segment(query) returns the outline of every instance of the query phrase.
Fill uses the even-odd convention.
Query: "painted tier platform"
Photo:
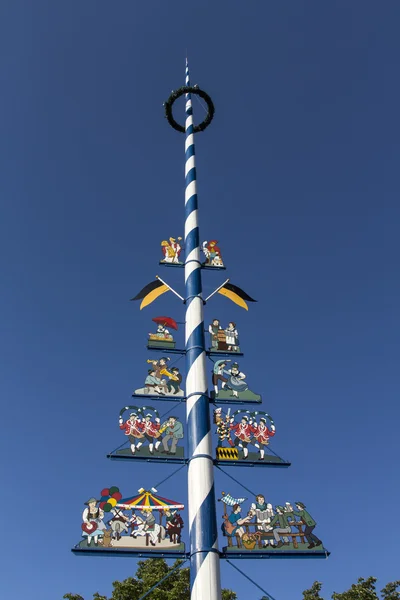
[[[237,396],[233,395],[232,391],[220,390],[217,396],[214,391],[210,391],[210,401],[215,404],[240,404],[244,405],[249,404],[260,404],[262,400],[261,396],[252,392],[253,391],[248,390],[244,392],[240,392]]]
[[[179,354],[183,355],[186,354],[186,350],[177,348],[171,347],[167,349],[164,347],[160,345],[160,346],[155,345],[152,343],[148,343],[147,348],[149,350],[161,352],[165,350],[170,354]]]
[[[185,547],[184,543],[171,543],[168,539],[162,540],[153,547],[149,542],[146,546],[146,541],[145,537],[137,538],[133,538],[130,536],[122,536],[120,540],[111,540],[111,546],[106,547],[99,543],[96,547],[93,542],[88,546],[86,539],[78,543],[71,551],[76,554],[96,556],[129,556],[153,558],[155,557],[174,558],[186,558]]]
[[[160,265],[168,267],[180,268],[184,268],[184,263],[180,262],[175,263],[171,262],[167,262],[160,260],[159,262],[159,266]]]
[[[169,452],[161,451],[150,453],[148,446],[144,446],[133,454],[130,448],[124,448],[113,451],[107,455],[107,458],[114,460],[118,460],[142,462],[162,463],[185,464],[187,461],[184,456],[184,448],[177,446],[175,455]]]
[[[140,390],[136,390],[132,395],[133,398],[144,398],[154,400],[165,400],[178,402],[182,402],[186,401],[186,397],[181,391],[177,394],[167,394],[163,395],[155,393],[149,392],[151,393],[145,393],[143,388]]]
[[[321,550],[317,549],[308,550],[305,544],[305,548],[294,550],[289,549],[266,550],[247,550],[243,548],[234,548],[224,547],[220,557],[227,559],[287,559],[291,558],[302,559],[327,559],[330,554],[330,552],[323,548]]]
[[[209,349],[211,350],[206,351],[207,356],[213,357],[222,356],[233,356],[231,355],[237,356],[241,356],[245,355],[241,352],[224,350],[213,350]]]
[[[214,464],[224,467],[228,466],[229,467],[233,466],[240,467],[265,467],[286,468],[291,466],[291,463],[276,455],[270,454],[265,454],[262,460],[259,457],[259,453],[253,452],[249,452],[247,460],[241,455],[237,458],[234,457],[234,453],[232,448],[219,448],[218,450],[217,457]]]
[[[226,266],[219,266],[207,265],[203,263],[202,262],[201,269],[208,270],[221,271],[226,270]],[[174,263],[162,261],[159,261],[159,265],[169,267],[173,267],[184,268],[184,263]]]

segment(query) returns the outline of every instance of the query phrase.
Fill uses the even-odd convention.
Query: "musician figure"
[[[167,389],[169,393],[173,390],[174,390],[173,394],[177,394],[180,390],[180,385],[182,381],[182,376],[179,371],[179,368],[175,367],[172,367],[170,372],[170,376],[168,381],[167,382]]]
[[[165,384],[165,380],[161,380],[160,378],[156,376],[156,369],[148,369],[148,374],[145,379],[144,388],[144,393],[151,393],[152,391],[160,395],[165,395],[167,389]]]
[[[176,395],[180,390],[180,384],[182,381],[182,377],[177,367],[173,367],[170,371],[167,368],[167,363],[170,359],[170,357],[163,357],[158,360],[148,359],[147,362],[153,365],[154,373],[149,373],[155,381],[149,381],[149,384],[147,378],[145,384],[149,388],[153,382],[154,390],[160,395],[164,395],[171,392],[173,388]],[[168,380],[161,378],[167,376]]]
[[[164,450],[163,449],[162,453],[173,455],[177,454],[176,453],[176,448],[179,440],[183,438],[183,427],[182,423],[178,420],[176,416],[171,416],[168,420],[165,435],[162,441],[163,446]],[[171,446],[169,449],[168,442],[171,441]]]

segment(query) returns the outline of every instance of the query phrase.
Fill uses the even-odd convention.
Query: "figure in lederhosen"
[[[181,390],[180,385],[182,382],[182,375],[179,371],[179,367],[172,367],[170,371],[170,375],[166,385],[167,385],[167,390],[170,394],[174,389],[173,394],[177,394]]]
[[[280,505],[277,505],[275,511],[276,509],[276,514],[273,518],[270,523],[271,527],[273,527],[273,533],[276,544],[276,548],[281,548],[284,544],[280,537],[284,534],[291,533],[291,524],[294,524],[290,517],[290,513],[286,513],[284,507]],[[284,536],[284,540],[288,539],[287,536]],[[278,525],[278,527],[275,526]]]
[[[218,335],[219,331],[223,331],[221,325],[220,327],[220,322],[218,319],[214,319],[210,325],[209,326],[208,330],[210,334],[211,338],[211,349],[214,350],[218,350],[219,346],[219,340]]]
[[[212,382],[214,387],[215,397],[218,397],[219,390],[218,385],[218,381],[222,382],[221,388],[223,389],[226,387],[228,379],[223,374],[229,375],[229,372],[224,369],[229,361],[230,360],[219,360],[214,363],[213,369]]]
[[[311,549],[318,546],[322,545],[322,541],[313,533],[313,531],[317,523],[305,509],[307,507],[301,502],[294,502],[297,509],[292,511],[292,514],[298,516],[305,525],[305,529],[304,534],[309,544],[308,549]]]

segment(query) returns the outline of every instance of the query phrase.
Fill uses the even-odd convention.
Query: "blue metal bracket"
[[[216,356],[224,356],[222,357],[229,356],[243,356],[245,355],[241,352],[225,351],[220,350],[216,351],[206,351],[206,355],[209,357]]]
[[[166,401],[179,402],[185,402],[187,398],[185,397],[187,396],[174,396],[147,394],[138,394],[132,393],[132,397],[149,399],[150,400]]]
[[[188,459],[181,457],[174,458],[168,457],[164,457],[155,455],[154,457],[147,457],[135,455],[117,455],[112,453],[107,455],[107,459],[116,460],[128,461],[130,460],[138,462],[157,463],[183,464],[187,464]]]
[[[304,550],[283,551],[277,550],[268,552],[267,550],[261,551],[253,551],[255,550],[243,551],[242,549],[228,550],[225,546],[220,554],[220,558],[227,559],[283,559],[287,558],[306,559],[327,559],[330,554],[330,552],[324,549],[320,551]]]
[[[253,405],[257,405],[262,403],[262,399],[258,400],[245,400],[235,399],[235,397],[231,397],[228,399],[219,399],[219,397],[213,397],[211,398],[210,399],[210,403],[217,405],[228,404]]]
[[[159,347],[155,347],[147,345],[146,348],[150,351],[155,351],[160,353],[169,354],[179,354],[183,355],[187,354],[185,349],[167,348]]]
[[[247,460],[227,460],[215,459],[214,464],[218,466],[229,467],[258,467],[287,468],[291,466],[291,463],[280,459],[280,461],[272,462],[264,461],[250,462]]]
[[[120,550],[116,548],[109,549],[99,548],[95,550],[93,549],[79,548],[75,547],[70,550],[76,555],[81,556],[85,555],[88,556],[116,556],[120,557],[123,556],[141,558],[145,558],[184,559],[188,558],[187,552],[154,550],[145,551],[141,550]]]
[[[184,263],[167,263],[163,261],[160,260],[159,263],[160,266],[170,267],[177,268],[184,268]]]
[[[202,264],[201,268],[205,270],[212,270],[219,271],[226,270],[226,267],[217,266],[213,266]]]

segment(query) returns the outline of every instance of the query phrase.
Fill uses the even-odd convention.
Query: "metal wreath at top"
[[[199,96],[207,102],[208,111],[205,120],[200,124],[193,127],[193,133],[204,131],[212,121],[215,111],[214,105],[209,95],[196,85],[194,86],[184,86],[175,91],[173,91],[168,99],[164,104],[165,110],[165,115],[171,127],[180,132],[185,133],[185,127],[177,123],[174,118],[172,112],[172,105],[178,98],[184,94],[191,93]]]

